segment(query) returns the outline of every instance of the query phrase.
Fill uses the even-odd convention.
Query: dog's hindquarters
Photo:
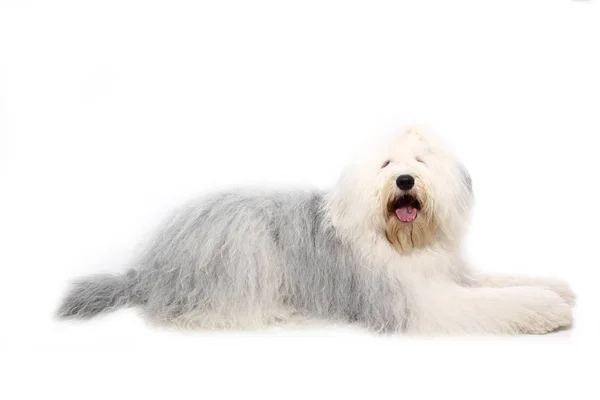
[[[148,250],[139,261],[139,265],[144,265],[140,285],[148,300],[144,305],[144,313],[154,322],[186,328],[201,328],[218,329],[254,327],[267,325],[274,319],[284,319],[286,313],[279,298],[279,292],[282,282],[282,273],[279,255],[268,223],[277,211],[274,200],[254,193],[237,193],[227,192],[214,194],[189,204],[163,226],[149,246]]]

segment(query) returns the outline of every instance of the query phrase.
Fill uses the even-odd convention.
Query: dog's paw
[[[572,308],[556,291],[544,288],[532,287],[527,289],[523,294],[522,303],[516,313],[513,325],[518,332],[529,334],[544,334],[561,328],[568,327],[573,323]]]
[[[576,303],[576,296],[569,286],[566,282],[559,279],[549,278],[544,278],[542,285],[550,289],[559,295],[565,302],[571,306],[574,306]]]

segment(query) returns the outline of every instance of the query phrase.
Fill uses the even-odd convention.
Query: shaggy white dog
[[[386,140],[344,171],[337,185],[329,191],[238,191],[210,195],[181,209],[161,230],[128,272],[119,276],[101,275],[77,281],[58,312],[61,317],[88,318],[117,307],[137,305],[154,321],[192,328],[251,328],[300,319],[320,319],[359,324],[377,332],[404,332],[426,334],[455,333],[545,333],[571,324],[574,295],[564,282],[549,279],[482,275],[473,271],[462,258],[460,250],[461,240],[467,228],[472,201],[471,180],[466,170],[434,140],[415,130],[409,130],[403,134]]]

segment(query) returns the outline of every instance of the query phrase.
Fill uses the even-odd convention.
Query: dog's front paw
[[[513,322],[515,327],[518,332],[530,334],[544,334],[561,328],[568,327],[573,323],[572,308],[556,291],[544,288],[532,287],[523,293],[523,301]]]
[[[542,285],[550,289],[559,295],[565,302],[571,306],[574,306],[576,302],[576,296],[569,286],[566,282],[559,279],[549,278],[544,278]]]

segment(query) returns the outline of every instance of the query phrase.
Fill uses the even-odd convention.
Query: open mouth
[[[421,209],[421,205],[418,199],[414,196],[409,194],[405,194],[392,203],[389,211],[394,213],[400,221],[409,223],[414,221],[417,217],[418,213]]]

